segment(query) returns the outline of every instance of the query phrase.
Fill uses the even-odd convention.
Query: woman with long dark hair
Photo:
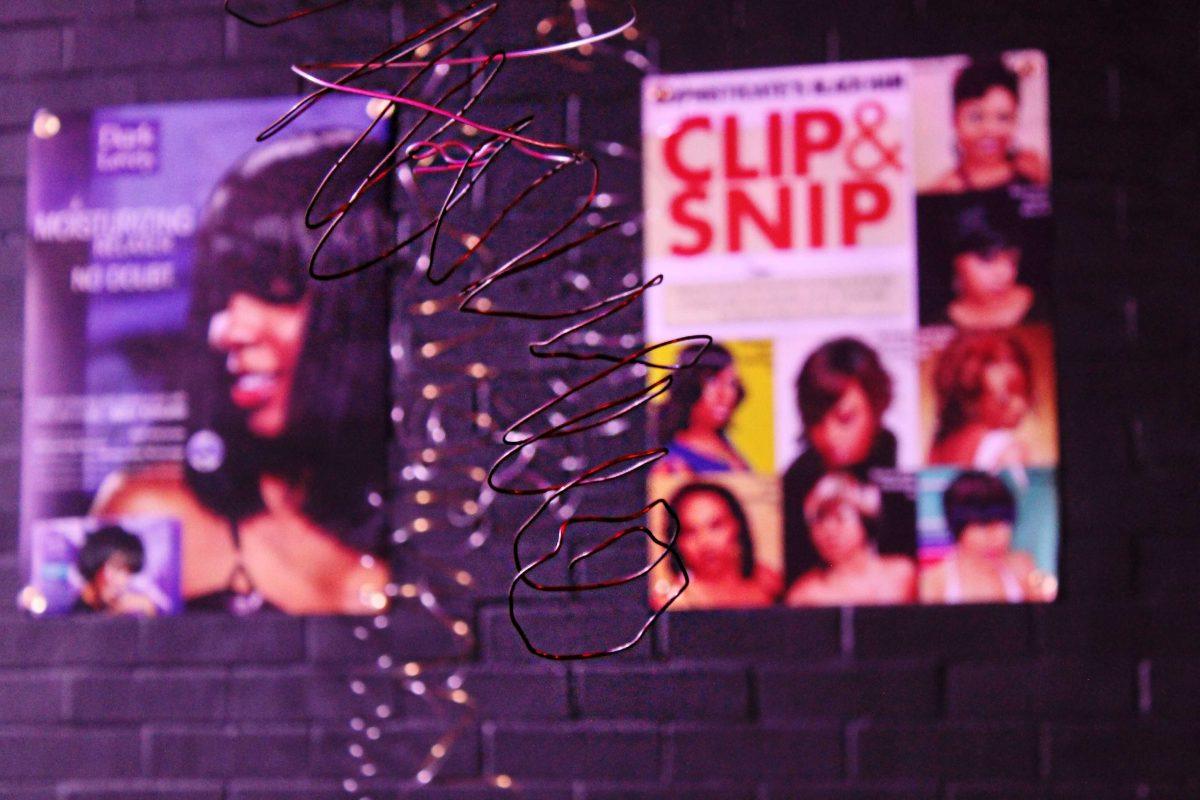
[[[777,573],[757,562],[747,517],[740,502],[727,487],[713,483],[698,482],[685,485],[669,501],[679,519],[676,548],[690,579],[687,588],[672,605],[671,609],[749,607],[764,606],[773,602],[781,586]],[[651,585],[651,604],[657,609],[678,593],[682,585],[682,576],[677,570],[673,559],[667,558],[670,579],[662,579]]]
[[[706,346],[701,344],[687,346],[680,355],[677,363],[693,365],[675,373],[672,387],[665,403],[660,407],[656,420],[657,442],[667,446],[670,453],[656,469],[660,472],[716,473],[749,470],[747,462],[730,441],[726,433],[735,411],[745,397],[745,390],[739,377],[734,359],[728,349],[715,341]]]
[[[321,233],[305,226],[305,209],[322,176],[355,138],[353,132],[328,130],[277,139],[248,153],[219,182],[205,207],[198,232],[187,373],[190,426],[185,465],[165,464],[135,473],[111,475],[98,494],[93,512],[100,515],[149,514],[178,517],[182,525],[182,589],[187,606],[246,613],[267,604],[293,613],[363,613],[381,608],[389,570],[379,557],[384,531],[382,512],[387,463],[388,281],[382,266],[332,281],[314,281],[307,274],[308,259]],[[363,202],[326,239],[321,257],[322,271],[344,270],[377,256],[389,238],[385,208]],[[344,199],[352,188],[335,179],[326,196]],[[377,148],[365,148],[362,157],[378,156]]]

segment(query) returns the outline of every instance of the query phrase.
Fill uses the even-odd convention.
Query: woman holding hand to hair
[[[872,529],[878,521],[881,504],[881,493],[877,486],[860,483],[847,473],[829,473],[819,480],[805,500],[804,507],[812,542],[823,564],[811,569],[794,582],[786,594],[785,602],[789,605],[894,604],[913,602],[916,598],[915,568],[912,560],[899,555],[881,556],[875,548]]]

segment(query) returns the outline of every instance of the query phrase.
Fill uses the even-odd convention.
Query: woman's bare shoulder
[[[919,591],[920,599],[924,602],[944,602],[946,579],[946,565],[943,561],[934,565],[921,569],[919,575]]]
[[[899,578],[912,579],[916,572],[916,568],[912,559],[906,556],[900,555],[888,555],[882,557],[884,567],[888,574],[894,577]]]
[[[819,569],[814,568],[799,577],[789,588],[785,596],[785,605],[809,605],[820,604],[822,600],[823,576]]]
[[[964,192],[965,187],[960,172],[956,169],[951,169],[940,176],[932,183],[920,189],[919,194],[951,194]]]
[[[111,473],[104,479],[93,501],[91,513],[98,516],[111,516],[127,514],[160,514],[173,515],[204,512],[203,508],[185,481],[180,467],[168,464],[158,464],[131,470],[122,470]]]

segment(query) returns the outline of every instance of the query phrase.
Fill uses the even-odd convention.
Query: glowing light
[[[403,669],[404,674],[409,677],[414,677],[420,674],[421,668],[417,662],[407,662]]]
[[[470,573],[469,573],[464,570],[460,570],[455,574],[455,578],[458,583],[463,586],[468,586],[472,584],[473,578]]]
[[[372,98],[367,103],[365,108],[366,114],[369,118],[374,119],[382,115],[386,118],[393,116],[395,109],[395,103],[384,100],[381,98]]]
[[[465,621],[459,620],[452,625],[452,629],[455,634],[464,637],[468,635],[470,631],[469,625]]]
[[[513,783],[512,778],[504,774],[495,776],[494,783],[498,788],[507,789],[512,787]]]
[[[430,749],[430,754],[433,758],[437,758],[439,759],[444,757],[446,753],[446,747],[440,743],[435,743]]]
[[[459,689],[461,690],[456,690],[451,693],[450,697],[452,701],[458,704],[464,704],[469,700],[469,696],[466,691]]]
[[[433,501],[433,494],[428,490],[422,489],[415,493],[414,499],[419,504],[426,505]]]
[[[48,139],[53,137],[61,131],[61,120],[54,114],[45,110],[39,110],[34,117],[32,125],[32,131],[35,137],[42,139]]]
[[[424,533],[431,529],[431,522],[426,518],[421,517],[414,520],[413,523],[413,529],[419,533]]]

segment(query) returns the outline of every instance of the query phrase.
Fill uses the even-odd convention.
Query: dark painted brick
[[[1038,735],[1033,725],[989,723],[971,724],[938,723],[925,725],[868,723],[855,731],[859,772],[862,776],[872,778],[923,777],[1032,779],[1036,776],[1038,753]]]
[[[69,19],[81,17],[98,17],[115,16],[132,14],[135,9],[134,0],[89,0],[85,3],[80,3],[75,0],[21,0],[17,2],[5,3],[0,7],[0,23],[20,23],[59,19]]]
[[[518,618],[535,647],[554,653],[570,653],[605,649],[623,644],[633,638],[648,616],[646,608],[627,605],[604,607],[597,604],[582,608],[526,604],[518,603]],[[491,661],[527,660],[537,658],[527,651],[509,617],[507,607],[491,607],[481,611],[481,640],[485,659]],[[649,657],[652,645],[653,627],[642,640],[625,655],[629,658],[640,659]]]
[[[107,730],[93,729],[50,731],[40,728],[8,727],[0,731],[0,779],[86,777],[90,778],[121,777],[137,773],[139,769],[139,737],[136,729]]]
[[[837,664],[789,667],[763,667],[758,670],[758,697],[759,713],[763,719],[781,721],[794,718],[829,717],[930,717],[938,713],[940,681],[935,664],[921,662],[879,662],[862,664]]]
[[[1143,797],[1135,786],[1103,784],[1061,784],[1048,787],[1033,784],[988,783],[983,785],[975,784],[952,785],[947,788],[947,800],[1132,800]]]
[[[383,618],[388,625],[383,629],[377,628],[372,618],[320,617],[306,620],[308,648],[311,657],[319,662],[373,661],[383,654],[389,654],[397,663],[460,656],[470,652],[470,641],[453,633],[440,621],[414,602]]]
[[[275,65],[267,67],[196,67],[162,70],[137,77],[137,97],[140,102],[168,102],[231,97],[253,97],[294,94],[297,88],[297,79],[285,66]]]
[[[742,612],[714,611],[693,611],[669,613],[663,633],[666,652],[672,657],[696,657],[703,658],[783,660],[836,655],[840,647],[838,610],[815,610],[767,609]]]
[[[224,713],[225,695],[224,674],[211,672],[144,672],[129,676],[107,675],[84,675],[71,678],[67,687],[67,713],[72,721],[195,720],[220,719]]]
[[[413,781],[379,780],[357,780],[360,792],[371,797],[393,800],[514,800],[576,800],[571,784],[531,784],[523,781],[514,788],[504,789],[487,784],[484,779],[440,779],[432,785],[421,785]],[[349,795],[339,782],[329,781],[240,781],[232,783],[225,800],[344,800]]]
[[[722,719],[734,721],[746,720],[749,712],[748,676],[744,669],[714,668],[686,665],[642,668],[587,665],[577,669],[575,679],[578,710],[581,716],[588,718],[627,718],[665,721]]]
[[[222,729],[175,726],[151,726],[146,729],[145,742],[147,771],[154,776],[176,778],[197,778],[297,776],[307,773],[309,761],[309,741],[307,731],[304,727],[268,727],[232,726]]]
[[[46,674],[14,673],[0,673],[0,722],[50,722],[61,719],[63,714],[64,680],[60,677]]]
[[[321,674],[312,676],[306,680],[303,688],[304,697],[299,706],[301,715],[319,720],[335,719],[344,721],[356,716],[368,716],[381,706],[396,708],[397,691],[393,681],[385,675],[364,673],[351,675],[335,674]],[[358,686],[362,691],[355,691],[353,686]],[[288,681],[289,693],[292,681]]]
[[[85,109],[93,106],[131,102],[136,98],[135,80],[127,76],[99,76],[73,74],[62,80],[56,81],[44,79],[0,82],[0,125],[29,125],[36,108],[44,107],[56,112]],[[11,229],[7,223],[2,226],[5,230]]]
[[[844,761],[843,735],[839,726],[818,724],[801,727],[767,724],[760,726],[729,725],[719,726],[681,725],[671,727],[667,733],[670,756],[670,777],[673,782],[692,782],[703,779],[823,778],[829,779],[842,773]]]
[[[247,668],[237,670],[227,678],[227,701],[226,716],[233,720],[301,721],[318,715],[311,710],[307,702],[310,677],[305,671],[290,669],[281,670],[275,669]]]
[[[1191,603],[1174,601],[1155,605],[1110,604],[1091,606],[1065,603],[1036,609],[1038,646],[1042,651],[1054,653],[1091,653],[1168,655],[1200,653],[1200,611]]]
[[[569,714],[566,668],[557,665],[535,666],[484,665],[468,665],[459,670],[463,690],[467,692],[481,719],[494,720],[565,720]],[[406,713],[412,715],[427,715],[431,712],[428,705],[398,685],[397,690]],[[426,684],[433,685],[436,680],[442,692],[454,690],[444,682],[451,676],[443,671],[423,675]]]
[[[1188,574],[1190,570],[1186,566],[1200,563],[1200,543],[1190,536],[1140,536],[1138,544],[1136,579],[1140,597],[1149,601],[1162,601],[1194,599],[1200,597],[1200,590]]]
[[[379,774],[413,780],[436,744],[443,743],[447,747],[437,775],[447,779],[479,775],[480,747],[478,732],[470,725],[466,725],[452,743],[441,742],[457,721],[453,716],[443,722],[381,722],[376,719],[365,719],[364,733],[352,733],[346,725],[316,728],[314,732],[313,767],[315,774],[331,777],[353,774],[363,762],[377,766]],[[364,756],[361,761],[349,755],[349,747],[356,743],[364,745]],[[377,738],[370,738],[372,730],[377,730]]]
[[[37,28],[21,28],[8,31],[0,31],[0,51],[6,55],[0,62],[0,75],[16,78],[31,74],[51,72],[62,68],[62,29],[55,27],[41,27]]]
[[[497,774],[507,774],[516,779],[593,779],[618,774],[629,780],[646,780],[656,778],[661,768],[659,736],[652,727],[633,723],[598,723],[567,725],[560,724],[535,726],[504,723],[485,726],[486,765]]]
[[[583,797],[589,800],[758,800],[757,788],[752,784],[742,784],[714,782],[702,783],[665,788],[657,784],[640,784],[618,783],[608,784],[590,783],[585,786]]]
[[[0,665],[32,665],[52,663],[131,663],[136,657],[137,622],[130,619],[64,619],[44,619],[8,618],[0,620]]]
[[[70,66],[83,69],[132,67],[158,65],[175,65],[201,62],[216,63],[222,58],[223,29],[221,16],[215,13],[202,17],[184,16],[153,19],[126,18],[81,24],[75,29],[73,58]]]
[[[1080,725],[1053,725],[1050,729],[1049,767],[1052,778],[1076,780],[1117,779],[1139,780],[1200,778],[1200,763],[1196,758],[1196,746],[1200,732],[1193,721],[1192,725],[1175,727],[1157,724],[1125,725],[1104,724]]]
[[[162,618],[142,621],[140,632],[140,652],[143,659],[153,662],[196,663],[225,663],[284,662],[300,660],[304,655],[303,620],[270,614],[249,618],[234,618],[213,614],[198,614],[176,618]]]
[[[1023,606],[973,605],[969,606],[927,606],[912,608],[856,608],[853,616],[854,654],[864,657],[924,655],[940,654],[958,656],[1016,655],[1027,651],[1030,638],[1030,610]]]
[[[222,800],[222,790],[220,784],[209,782],[179,781],[164,782],[160,781],[131,780],[127,781],[102,781],[72,782],[59,785],[58,800]]]
[[[951,717],[1117,717],[1131,715],[1136,711],[1136,678],[1134,663],[1128,659],[1101,659],[1060,658],[1035,661],[1015,660],[1004,662],[951,664],[946,676],[947,712]]]
[[[851,785],[829,785],[797,786],[793,784],[768,784],[765,796],[766,800],[943,800],[935,782],[912,782],[866,783],[856,781]]]
[[[1151,665],[1150,681],[1151,693],[1151,712],[1154,716],[1184,722],[1194,720],[1200,715],[1200,665],[1194,659],[1176,658],[1160,658],[1153,661]]]

